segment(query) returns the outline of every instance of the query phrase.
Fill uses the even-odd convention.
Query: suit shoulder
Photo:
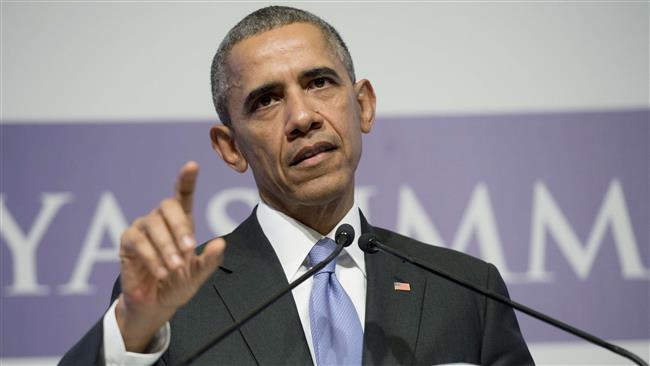
[[[406,252],[410,255],[426,261],[439,268],[454,273],[469,275],[472,277],[478,276],[482,277],[486,275],[492,265],[480,259],[464,253],[451,249],[431,244],[425,243],[383,228],[373,227],[375,233],[381,241],[387,245]]]

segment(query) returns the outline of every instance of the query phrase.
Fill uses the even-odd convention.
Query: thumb
[[[217,268],[223,262],[223,254],[226,246],[226,242],[222,237],[214,239],[204,246],[203,252],[197,257],[195,270],[194,274],[197,281],[202,284]]]
[[[194,193],[199,169],[199,167],[197,163],[193,161],[188,161],[181,169],[177,178],[175,189],[175,196],[181,205],[185,213],[191,215],[192,211]]]

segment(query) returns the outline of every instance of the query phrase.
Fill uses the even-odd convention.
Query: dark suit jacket
[[[363,363],[369,365],[416,365],[463,362],[485,365],[529,365],[533,362],[522,336],[513,311],[507,307],[383,253],[366,254],[367,292]],[[252,309],[289,284],[280,263],[268,240],[263,233],[254,213],[226,237],[227,248],[223,264],[199,290],[193,299],[177,311],[171,321],[171,345],[158,363],[165,365],[173,365],[184,359]],[[293,297],[286,295],[197,360],[197,364],[266,365],[313,365]],[[383,229],[370,226],[362,215],[362,231],[374,233],[384,243],[426,261],[431,265],[489,289],[507,295],[505,284],[494,266],[459,252],[428,245]],[[101,364],[102,324],[101,319],[61,360],[60,365]],[[394,282],[410,283],[411,291],[395,291]],[[113,292],[113,300],[120,292],[117,285]]]

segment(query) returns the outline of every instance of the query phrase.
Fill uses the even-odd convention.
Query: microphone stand
[[[189,365],[213,346],[217,344],[229,335],[241,327],[254,317],[287,293],[302,283],[308,278],[326,266],[330,262],[339,255],[343,248],[352,242],[354,235],[352,230],[352,238],[347,232],[340,236],[337,230],[336,241],[336,247],[330,255],[322,261],[315,265],[284,289],[280,292],[274,295],[266,301],[254,309],[244,317],[237,321],[190,356],[178,364],[180,366],[185,366]]]
[[[559,320],[557,320],[497,293],[478,287],[469,282],[453,276],[441,270],[432,268],[423,262],[386,245],[377,240],[372,234],[364,234],[359,239],[359,246],[364,252],[371,253],[376,253],[378,250],[392,255],[410,263],[424,270],[435,274],[446,279],[471,290],[479,293],[491,299],[516,309],[537,319],[561,329],[576,336],[600,346],[631,360],[636,364],[642,366],[649,366],[645,361],[635,354],[621,347],[617,346]]]

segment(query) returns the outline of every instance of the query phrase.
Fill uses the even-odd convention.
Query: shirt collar
[[[303,264],[314,244],[324,236],[300,222],[271,207],[260,200],[256,212],[258,221],[262,229],[272,246],[281,263],[287,279],[291,280]],[[355,239],[352,244],[343,249],[342,255],[348,253],[356,265],[366,277],[364,254],[356,244],[356,239],[361,232],[360,215],[356,201],[343,218],[326,237],[334,240],[336,229],[345,222],[353,227],[355,234]]]

